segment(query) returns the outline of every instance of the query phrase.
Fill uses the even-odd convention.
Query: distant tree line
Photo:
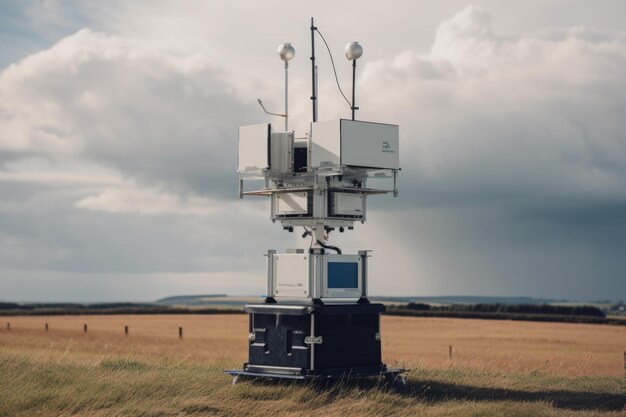
[[[0,302],[0,315],[70,315],[139,314],[244,314],[243,309],[229,308],[231,309],[210,307],[208,308],[191,308],[167,306],[152,304],[128,303],[103,303],[89,304],[67,303],[18,303]]]
[[[22,310],[24,311],[44,309],[85,310],[113,309],[124,308],[133,308],[154,307],[154,304],[121,302],[113,303],[97,303],[91,304],[69,303],[20,303],[0,302],[0,310]]]
[[[473,312],[486,313],[536,314],[549,315],[557,315],[597,317],[605,318],[605,313],[597,307],[591,306],[560,306],[545,304],[459,304],[440,306],[432,306],[428,304],[420,303],[408,303],[405,308],[410,310],[425,311]]]

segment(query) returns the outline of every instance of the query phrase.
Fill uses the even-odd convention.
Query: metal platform
[[[260,372],[241,370],[225,370],[224,372],[234,377],[233,381],[233,385],[237,384],[241,378],[278,380],[307,381],[338,380],[354,380],[378,377],[384,377],[389,383],[396,383],[402,386],[406,386],[406,379],[402,374],[408,369],[400,368],[387,368],[375,370],[371,368],[354,368],[352,369],[323,370],[315,372],[292,373],[264,371]]]

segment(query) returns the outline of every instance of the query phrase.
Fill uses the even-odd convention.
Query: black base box
[[[244,307],[249,316],[249,361],[244,366],[244,371],[259,374],[285,375],[336,376],[355,374],[378,374],[387,370],[381,361],[380,316],[386,307],[380,304],[253,304]]]

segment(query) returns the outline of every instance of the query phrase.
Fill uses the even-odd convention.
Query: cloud
[[[0,152],[31,153],[58,160],[78,158],[111,168],[148,183],[167,183],[184,189],[209,194],[232,195],[236,185],[231,168],[235,164],[236,142],[234,135],[239,122],[248,118],[248,109],[237,98],[236,87],[226,79],[224,72],[201,55],[178,57],[145,48],[133,41],[84,29],[61,41],[49,49],[33,55],[6,69],[0,77],[0,113],[3,128]]]
[[[216,214],[223,202],[195,196],[186,200],[182,199],[181,196],[155,189],[137,189],[129,188],[125,189],[117,187],[118,188],[105,188],[96,195],[85,197],[74,205],[79,208],[116,213],[136,213],[146,215],[153,215],[171,213],[183,215],[187,214],[206,215]]]
[[[242,230],[274,240],[282,232],[268,223],[265,202],[236,202],[236,126],[249,116],[249,109],[241,103],[236,86],[222,70],[201,54],[177,56],[149,48],[137,41],[84,29],[9,67],[0,74],[0,220],[0,260],[3,279],[25,275],[57,277],[64,271],[68,274],[126,274],[141,276],[160,273],[224,274],[250,281],[250,269],[262,268],[264,243],[242,237]]]
[[[418,277],[420,287],[435,292],[475,292],[521,293],[528,287],[556,297],[561,291],[583,297],[610,293],[610,288],[626,291],[621,274],[626,264],[615,252],[626,250],[626,138],[626,39],[624,34],[603,34],[581,27],[544,30],[515,37],[500,37],[492,31],[490,12],[470,5],[439,25],[431,50],[423,55],[410,50],[390,60],[366,64],[359,82],[363,118],[398,122],[401,127],[401,158],[400,199],[396,202],[371,202],[379,210],[401,209],[392,224],[387,223],[386,240],[405,242],[396,248],[407,261],[403,270]],[[410,257],[425,252],[431,256]],[[585,283],[595,281],[593,290]]]
[[[367,65],[360,80],[363,108],[383,119],[394,119],[401,123],[405,175],[415,176],[407,183],[416,185],[422,201],[438,198],[451,200],[494,199],[521,200],[522,204],[567,198],[600,201],[626,197],[626,144],[624,140],[626,129],[626,84],[623,70],[626,66],[626,38],[621,35],[593,36],[580,28],[559,30],[560,35],[541,33],[515,38],[499,38],[491,31],[489,12],[471,5],[440,25],[430,53],[422,55],[407,51],[390,62],[377,62]],[[378,103],[392,103],[396,106],[382,106]]]
[[[603,33],[584,26],[545,29],[504,37],[492,28],[492,15],[487,9],[470,5],[439,24],[431,47],[424,52],[411,48],[388,59],[373,61],[368,54],[358,68],[358,118],[401,125],[400,199],[380,198],[369,199],[368,224],[330,238],[347,251],[372,248],[370,289],[377,294],[426,294],[459,293],[569,297],[609,297],[623,291],[626,239],[626,36],[622,33]],[[270,221],[266,200],[236,200],[236,126],[265,121],[265,116],[255,106],[255,97],[275,97],[281,81],[235,80],[228,59],[217,65],[212,53],[175,53],[170,39],[167,53],[150,42],[84,29],[5,69],[0,75],[0,255],[1,277],[15,276],[11,283],[44,280],[69,283],[81,274],[109,276],[119,285],[126,279],[143,279],[171,289],[165,281],[180,276],[195,290],[199,276],[213,277],[207,288],[228,288],[218,277],[237,282],[237,292],[258,292],[263,286],[263,249],[304,245],[298,236],[286,234]],[[292,102],[293,124],[301,135],[308,113],[310,86],[299,79],[294,59]],[[347,115],[333,82],[321,82],[324,118]],[[91,288],[102,290],[101,284],[84,284],[81,295]]]

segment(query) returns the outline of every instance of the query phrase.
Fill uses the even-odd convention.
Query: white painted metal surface
[[[308,192],[295,192],[293,193],[284,193],[276,194],[276,215],[289,215],[306,214],[308,211]]]
[[[273,293],[275,297],[290,298],[299,298],[308,297],[309,293],[309,254],[277,254],[273,256],[273,278],[274,286]]]
[[[281,132],[279,133],[272,133],[270,144],[270,169],[275,172],[282,173],[292,173],[292,164],[293,132]]]
[[[270,124],[265,123],[262,124],[239,127],[239,150],[238,173],[248,172],[260,171],[269,168],[268,154],[269,134],[271,128]]]
[[[362,216],[364,212],[364,198],[363,194],[355,193],[345,193],[335,192],[331,195],[333,196],[334,215]]]
[[[340,142],[340,120],[315,122],[311,124],[311,134],[309,140],[309,168],[328,167],[338,167],[340,163],[340,153],[341,149]]]
[[[336,167],[343,166],[359,167],[367,169],[399,169],[399,127],[395,125],[347,120],[335,120],[312,123],[310,142],[310,168]]]
[[[341,165],[371,168],[399,169],[399,127],[395,125],[346,120],[341,120]]]

